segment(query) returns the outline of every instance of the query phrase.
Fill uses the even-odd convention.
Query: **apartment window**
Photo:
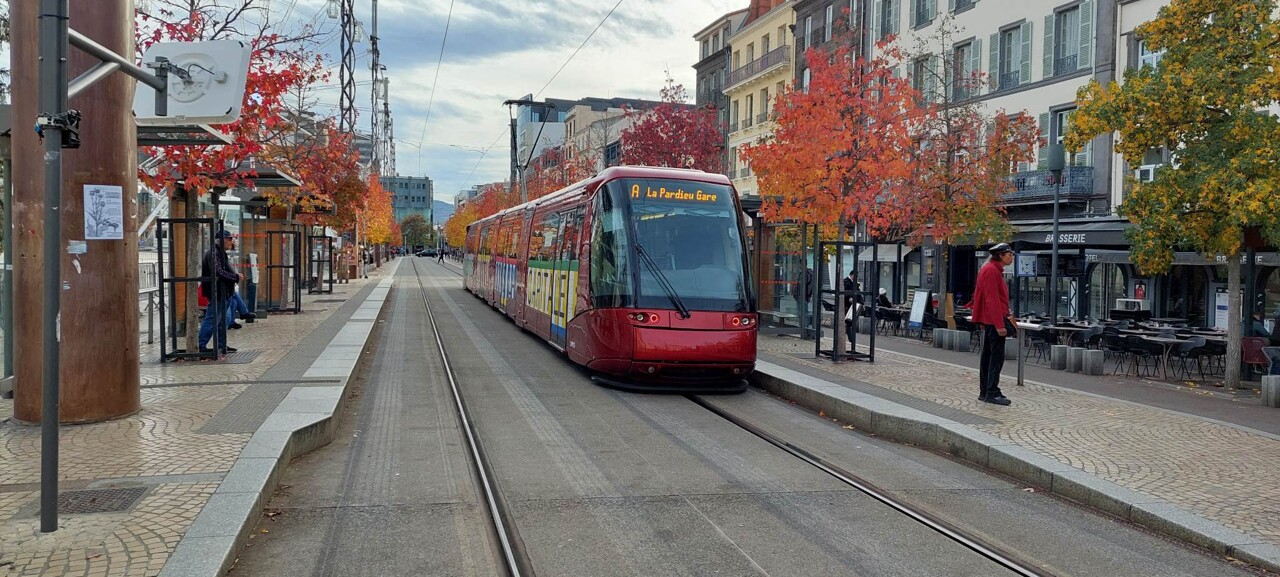
[[[926,81],[928,74],[928,57],[915,59],[912,63],[911,85],[914,90],[920,94],[921,98],[928,98],[926,91]]]
[[[737,131],[740,121],[739,111],[740,111],[739,101],[735,99],[732,103],[732,114],[731,118],[730,131]]]
[[[730,178],[736,178],[736,174],[738,163],[738,156],[737,147],[735,146],[729,148],[729,154]]]
[[[742,124],[744,128],[752,126],[752,123],[755,109],[753,95],[748,94],[745,98],[746,106],[746,115],[743,119]]]
[[[813,24],[811,16],[806,16],[805,23],[804,45],[802,46],[802,50],[807,50],[808,47],[813,45],[812,38],[812,32]]]
[[[1056,111],[1052,113],[1051,134],[1050,133],[1051,142],[1058,144],[1064,144],[1065,134],[1069,129],[1072,115],[1076,112],[1074,108],[1070,108]],[[1068,153],[1067,163],[1071,166],[1089,166],[1091,161],[1091,146],[1087,145],[1083,150]]]
[[[910,19],[913,27],[919,27],[927,25],[933,21],[936,11],[937,0],[909,0],[911,9]]]
[[[898,33],[898,13],[900,0],[877,0],[875,5],[876,11],[876,16],[874,20],[878,25],[878,37],[883,38],[889,35]],[[907,1],[913,2],[916,0],[908,0]]]
[[[960,12],[969,8],[975,4],[976,0],[951,0],[952,4],[951,10],[956,13]]]
[[[1053,41],[1055,56],[1055,60],[1053,68],[1055,75],[1067,74],[1075,71],[1078,67],[1080,43],[1080,9],[1076,7],[1056,13],[1056,18]]]
[[[802,82],[802,91],[807,94],[809,90],[811,75],[811,70],[807,68],[803,71]]]
[[[736,70],[741,67],[741,53],[738,51],[734,51],[732,60],[733,62],[733,69]]]
[[[769,103],[769,88],[765,88],[760,90],[760,114],[757,119],[757,123],[764,123],[767,119]]]
[[[831,4],[826,7],[824,27],[824,42],[829,42],[832,37],[832,30],[834,19],[834,8]]]
[[[785,25],[777,27],[777,37],[779,46],[785,46],[787,43],[787,27]]]
[[[766,34],[761,39],[761,55],[767,54],[770,50],[770,36]]]
[[[721,48],[721,38],[720,34],[713,35],[712,44],[712,52],[718,52]]]
[[[970,96],[969,92],[972,75],[974,71],[971,63],[975,58],[976,51],[973,41],[956,47],[953,52],[951,85],[952,89],[952,99],[957,101],[966,99]]]
[[[992,44],[989,69],[993,75],[991,80],[996,90],[1010,89],[1030,80],[1030,22],[1014,27],[1008,28],[992,36],[990,40]]]
[[[1138,54],[1137,62],[1139,67],[1146,66],[1156,67],[1165,53],[1165,50],[1154,51],[1149,48],[1145,41],[1140,41],[1137,48]]]
[[[746,54],[745,59],[747,63],[752,63],[755,59],[755,43],[751,43],[746,46]]]
[[[710,43],[708,39],[704,39],[701,44],[701,58],[705,59],[710,53]]]

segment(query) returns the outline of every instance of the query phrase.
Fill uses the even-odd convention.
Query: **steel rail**
[[[828,463],[815,455],[715,406],[697,395],[684,395],[688,399],[718,416],[811,465],[940,534],[1017,574],[1028,577],[1052,577],[1053,575],[1028,563],[1014,559],[1012,555],[1001,551],[996,547],[931,514],[897,499],[865,480],[837,466]]]
[[[412,262],[415,278],[444,367],[457,412],[463,428],[479,482],[483,490],[490,519],[501,549],[507,574],[513,577],[521,577],[525,575],[533,575],[533,571],[520,559],[527,559],[523,554],[517,551],[514,544],[517,540],[510,531],[514,530],[513,524],[508,522],[505,507],[498,497],[496,483],[479,444],[473,421],[468,415],[459,386],[433,312],[427,298],[427,292],[422,283],[416,262]]]

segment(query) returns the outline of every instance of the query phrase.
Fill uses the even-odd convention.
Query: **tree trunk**
[[[937,245],[938,252],[936,258],[938,263],[936,284],[939,288],[938,292],[940,296],[939,306],[934,311],[947,325],[952,330],[956,329],[954,315],[953,301],[949,283],[949,249],[951,245],[947,241]]]
[[[1243,310],[1241,306],[1241,266],[1239,253],[1228,256],[1227,268],[1228,272],[1228,311],[1227,342],[1225,368],[1225,386],[1229,389],[1235,389],[1239,387],[1241,374],[1241,339],[1237,337],[1242,334],[1241,327]]]
[[[184,283],[186,294],[185,301],[187,305],[184,312],[185,332],[185,350],[190,353],[196,352],[198,348],[197,338],[199,325],[198,312],[199,307],[197,290],[198,285],[194,283]],[[193,223],[183,224],[186,247],[185,253],[186,267],[186,277],[197,277],[201,276],[202,250],[202,231],[199,225]],[[200,216],[198,191],[187,189],[184,216],[190,220]]]

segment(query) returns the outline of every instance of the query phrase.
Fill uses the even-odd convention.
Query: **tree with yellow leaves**
[[[1241,335],[1241,254],[1247,233],[1258,233],[1274,247],[1280,243],[1280,118],[1266,112],[1280,94],[1280,77],[1274,70],[1280,59],[1280,22],[1275,19],[1275,0],[1174,0],[1160,10],[1158,18],[1135,30],[1151,51],[1165,51],[1157,65],[1127,70],[1123,85],[1090,83],[1078,92],[1079,108],[1073,118],[1065,145],[1077,149],[1097,134],[1114,130],[1119,136],[1116,147],[1130,165],[1137,165],[1149,150],[1170,150],[1173,164],[1157,170],[1151,183],[1130,181],[1127,196],[1118,210],[1135,225],[1128,233],[1133,260],[1144,273],[1165,272],[1171,265],[1175,248],[1193,249],[1211,258],[1226,256],[1229,300],[1228,331],[1234,337]],[[1237,387],[1240,379],[1240,339],[1229,338],[1227,351],[1226,386]]]

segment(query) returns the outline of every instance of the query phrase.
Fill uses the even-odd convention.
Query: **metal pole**
[[[1052,232],[1050,298],[1050,321],[1056,325],[1058,315],[1058,265],[1059,243],[1059,207],[1060,185],[1061,175],[1055,177]]]
[[[62,162],[61,152],[62,130],[56,123],[44,126],[45,170],[43,259],[44,273],[42,398],[41,434],[42,438],[41,466],[40,531],[47,533],[57,530],[57,505],[59,433],[59,318],[61,282],[60,267],[61,221],[60,217]],[[40,69],[39,97],[41,113],[55,119],[67,110],[67,79],[66,66],[68,39],[68,0],[42,0],[39,19]]]

